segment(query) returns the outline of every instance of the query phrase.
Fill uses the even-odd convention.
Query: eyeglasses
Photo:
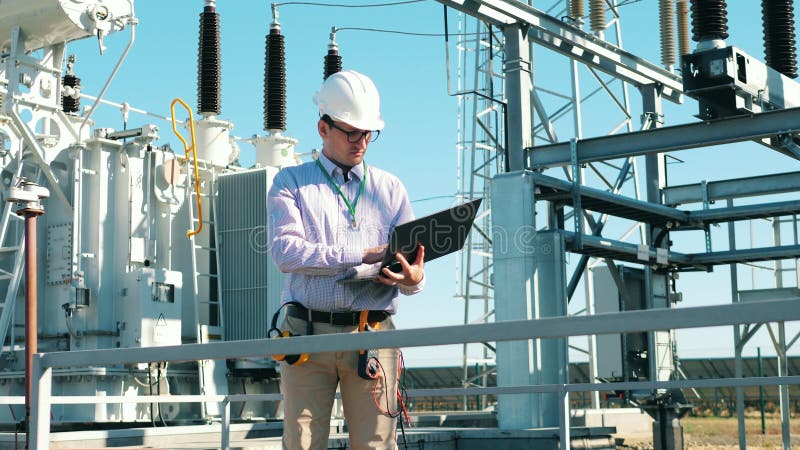
[[[345,134],[349,143],[358,143],[361,139],[366,138],[367,142],[373,142],[377,140],[380,134],[380,130],[346,130],[336,125],[333,121],[329,119],[324,121],[332,127],[336,129]]]

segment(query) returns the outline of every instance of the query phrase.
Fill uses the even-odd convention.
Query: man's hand
[[[369,248],[364,250],[362,258],[362,263],[367,264],[374,264],[382,261],[388,245],[385,244],[380,246]]]
[[[382,269],[383,276],[379,276],[376,280],[381,283],[391,286],[395,286],[399,284],[410,286],[420,283],[424,277],[424,261],[425,247],[419,244],[416,258],[413,264],[409,263],[402,254],[398,252],[395,256],[397,260],[401,265],[402,271],[398,273],[393,272],[387,267]]]

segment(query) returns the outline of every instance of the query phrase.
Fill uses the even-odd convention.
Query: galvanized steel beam
[[[565,23],[517,0],[436,0],[443,4],[478,18],[493,25],[502,27],[513,24],[529,27],[527,35],[529,40],[600,71],[637,86],[654,85],[661,86],[663,98],[679,104],[683,101],[682,87],[682,79],[658,65],[636,56],[587,32]]]
[[[691,262],[700,265],[716,265],[734,263],[778,260],[796,258],[800,255],[800,245],[791,245],[789,246],[780,246],[757,248],[741,249],[689,255]]]
[[[694,211],[689,212],[689,216],[692,222],[705,223],[705,224],[771,217],[786,216],[800,213],[800,201],[787,201],[783,202],[778,202],[750,205],[745,205],[727,208],[718,208]]]
[[[706,122],[701,122],[582,140],[578,142],[578,163],[584,163],[617,158],[666,152],[752,140],[780,134],[791,133],[800,130],[800,108],[793,108]],[[561,143],[534,147],[527,152],[527,169],[540,169],[570,165],[570,142]]]
[[[775,194],[800,191],[800,172],[790,172],[777,174],[707,182],[705,186],[708,201],[713,201],[771,194]],[[703,201],[703,183],[697,183],[679,186],[669,186],[664,189],[664,203],[668,205],[676,205],[690,203],[698,203]]]

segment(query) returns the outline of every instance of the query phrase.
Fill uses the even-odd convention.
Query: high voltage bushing
[[[264,97],[264,130],[286,130],[286,77],[285,54],[284,36],[280,34],[280,28],[274,26],[266,37],[265,60]]]
[[[66,113],[75,113],[79,112],[80,106],[80,101],[79,92],[81,88],[81,79],[73,74],[65,74],[62,79],[62,87],[71,89],[62,89],[62,110]],[[66,95],[66,91],[70,91],[76,95]]]
[[[676,63],[675,44],[675,38],[674,7],[673,0],[659,0],[659,11],[661,54],[661,61],[664,66],[672,66]]]
[[[338,52],[338,50],[334,49],[329,49],[327,53],[324,58],[324,79],[327,79],[329,76],[342,70],[342,59]]]
[[[767,65],[791,78],[797,78],[796,43],[795,38],[793,4],[791,0],[762,0],[762,11],[764,40],[765,58]]]
[[[697,42],[712,40],[723,40],[729,37],[727,23],[726,0],[691,0],[692,30],[692,39]]]
[[[577,21],[581,22],[583,17],[585,13],[585,4],[584,0],[570,0],[569,5],[570,16]]]
[[[605,30],[606,26],[605,13],[605,0],[590,0],[590,22],[591,30],[596,33]]]
[[[198,60],[198,81],[197,85],[198,95],[198,112],[218,115],[221,111],[221,56],[219,22],[219,15],[213,6],[206,6],[200,16]]]
[[[688,54],[691,52],[690,43],[688,6],[688,0],[677,0],[677,17],[678,35],[679,51],[680,55]]]

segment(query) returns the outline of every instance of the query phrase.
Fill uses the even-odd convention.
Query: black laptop
[[[342,283],[359,282],[372,280],[381,275],[381,270],[386,267],[395,272],[400,272],[402,268],[395,256],[398,252],[404,256],[409,263],[413,263],[416,258],[419,243],[425,247],[425,257],[423,261],[427,262],[459,250],[463,247],[483,198],[478,199],[396,226],[390,235],[387,251],[380,265],[369,266],[367,270],[360,270],[353,268],[338,282]]]

